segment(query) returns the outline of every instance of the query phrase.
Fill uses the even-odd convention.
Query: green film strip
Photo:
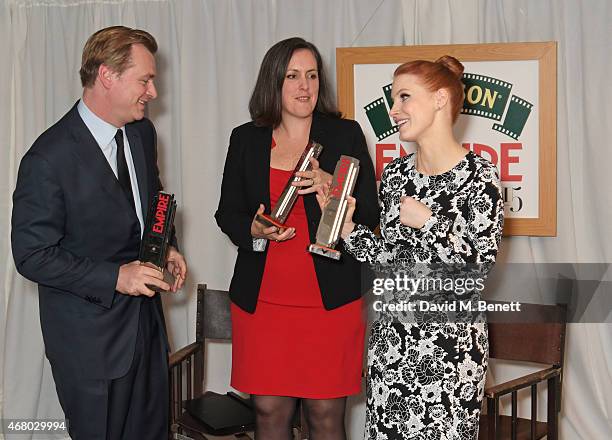
[[[367,116],[376,136],[379,141],[397,132],[399,127],[393,126],[384,103],[384,98],[379,98],[364,107]]]
[[[525,100],[513,94],[511,98],[506,115],[502,124],[494,124],[492,129],[505,134],[517,140],[521,134],[532,109],[533,105]]]
[[[462,80],[465,86],[465,98],[463,107],[460,113],[492,119],[496,121],[500,121],[503,115],[512,88],[512,84],[492,77],[469,73],[464,73]]]
[[[387,103],[389,109],[392,109],[393,105],[393,100],[391,92],[392,92],[392,83],[389,84],[383,87],[383,90]]]

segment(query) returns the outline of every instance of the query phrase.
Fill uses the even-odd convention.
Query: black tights
[[[346,440],[346,435],[344,423],[346,401],[346,397],[332,399],[302,399],[309,429],[309,436],[310,440]]]
[[[256,423],[255,436],[256,440],[292,440],[292,421],[296,407],[297,399],[292,397],[278,396],[269,396],[253,395],[256,412]],[[302,399],[309,429],[310,440],[346,440],[344,421],[346,397],[332,399]]]

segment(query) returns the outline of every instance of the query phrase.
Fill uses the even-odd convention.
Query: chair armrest
[[[484,393],[486,398],[496,398],[514,391],[525,388],[561,374],[561,367],[557,367],[553,366],[518,378],[510,381],[495,385],[486,389]]]
[[[202,349],[202,342],[194,342],[190,344],[169,355],[169,367],[170,369],[182,362],[187,358],[191,356],[197,352],[197,351]]]

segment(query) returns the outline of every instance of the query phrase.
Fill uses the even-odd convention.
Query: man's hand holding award
[[[173,231],[173,223],[177,205],[173,195],[160,190],[154,197],[146,222],[141,244],[139,259],[140,264],[157,271],[168,288],[154,284],[147,286],[154,291],[176,291],[182,287],[186,274],[186,264],[182,255],[170,243]]]

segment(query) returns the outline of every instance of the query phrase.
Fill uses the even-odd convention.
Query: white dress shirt
[[[118,176],[117,167],[117,145],[114,138],[118,128],[123,132],[124,144],[124,152],[129,172],[136,213],[140,224],[140,233],[142,238],[144,227],[144,223],[136,173],[130,147],[129,141],[125,132],[125,126],[120,128],[116,127],[100,118],[89,109],[81,99],[77,106],[79,114],[101,149],[111,168],[116,177]]]

